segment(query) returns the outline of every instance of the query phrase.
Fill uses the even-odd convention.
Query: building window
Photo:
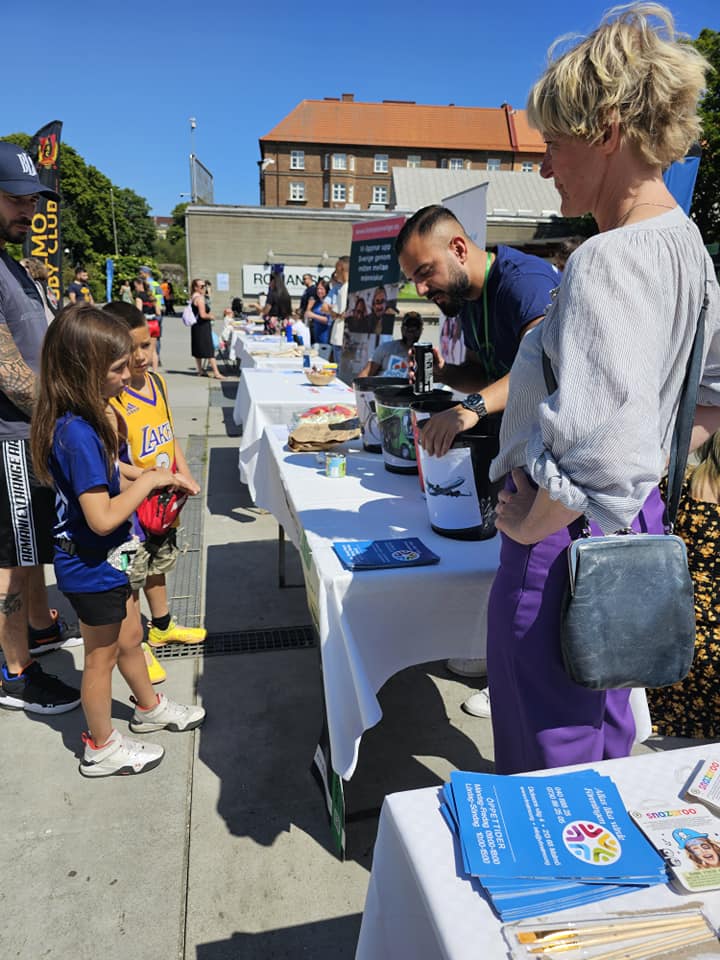
[[[451,170],[460,170],[464,169],[464,163],[462,158],[450,158],[448,164],[448,168]]]
[[[388,189],[384,186],[373,186],[372,193],[372,203],[377,204],[387,204],[388,200]]]
[[[388,173],[388,168],[389,156],[386,154],[375,154],[374,159],[374,173]]]
[[[528,161],[524,161],[521,165],[521,172],[533,172],[534,166],[533,162]]]
[[[335,170],[343,170],[343,171],[347,169],[347,155],[344,153],[334,153],[332,156],[332,169]]]
[[[323,186],[323,202],[328,204],[329,200],[329,185],[326,181]]]
[[[304,151],[298,150],[290,150],[290,169],[297,170],[304,170],[305,168],[304,162],[305,158]]]
[[[289,201],[305,201],[305,186],[304,182],[289,182]]]
[[[408,168],[421,168],[421,155],[408,155],[406,164]]]
[[[495,170],[501,170],[501,160],[498,158],[488,158],[486,164],[486,169],[490,171]]]
[[[332,183],[332,198],[333,202],[345,202],[347,193],[345,184],[341,183]]]

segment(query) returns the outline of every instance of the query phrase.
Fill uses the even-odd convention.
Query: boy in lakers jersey
[[[122,302],[113,302],[102,308],[128,325],[134,345],[130,363],[131,380],[124,392],[109,401],[125,423],[129,467],[122,470],[131,479],[146,469],[154,467],[174,468],[194,485],[196,494],[200,488],[192,477],[182,450],[174,435],[173,422],[164,381],[159,374],[151,372],[152,341],[145,318],[135,306]],[[151,612],[152,621],[148,637],[150,645],[156,647],[171,643],[199,643],[205,641],[206,629],[178,625],[173,619],[169,610],[165,576],[175,565],[177,558],[176,527],[159,537],[147,536],[135,556],[128,572],[131,587],[137,600],[141,586],[144,590]],[[152,678],[152,659],[149,664]]]

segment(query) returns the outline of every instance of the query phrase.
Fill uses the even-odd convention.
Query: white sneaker
[[[179,732],[193,729],[197,727],[203,722],[206,713],[203,707],[192,705],[187,706],[179,704],[162,694],[158,694],[158,701],[155,707],[149,710],[143,710],[137,704],[134,713],[129,723],[130,730],[135,733],[146,733],[165,729],[175,732]]]
[[[143,743],[124,736],[114,729],[107,743],[100,748],[96,748],[89,735],[83,733],[83,741],[85,745],[84,755],[79,767],[79,772],[86,777],[101,777],[119,775],[137,774],[154,768],[159,765],[165,752],[163,747],[152,743]]]
[[[447,660],[446,665],[447,669],[452,673],[464,677],[474,677],[487,676],[487,660],[479,658],[454,658]]]
[[[489,719],[491,718],[491,710],[489,692],[487,687],[474,693],[462,704],[462,709],[466,712],[475,717]]]

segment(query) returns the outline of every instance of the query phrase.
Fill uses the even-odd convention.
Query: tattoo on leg
[[[14,614],[22,608],[22,593],[9,593],[7,594],[0,594],[0,614],[7,616]]]

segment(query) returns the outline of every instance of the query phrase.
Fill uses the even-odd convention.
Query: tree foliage
[[[113,210],[117,237],[117,247],[119,255],[137,258],[139,263],[146,263],[153,254],[156,232],[147,201],[131,189],[114,185],[108,177],[95,167],[87,163],[73,147],[61,142],[60,150],[61,236],[63,248],[67,251],[64,258],[63,277],[65,285],[71,280],[75,265],[86,265],[90,273],[90,286],[96,299],[104,299],[104,265],[106,257],[115,255],[115,240],[113,228]],[[27,150],[31,140],[30,135],[19,133],[0,138],[17,143]],[[101,275],[96,274],[97,264],[101,264]]]
[[[700,108],[703,126],[702,139],[702,155],[695,187],[691,215],[696,222],[706,243],[720,242],[720,33],[706,28],[701,31],[694,44],[714,68],[708,77],[708,86]]]

